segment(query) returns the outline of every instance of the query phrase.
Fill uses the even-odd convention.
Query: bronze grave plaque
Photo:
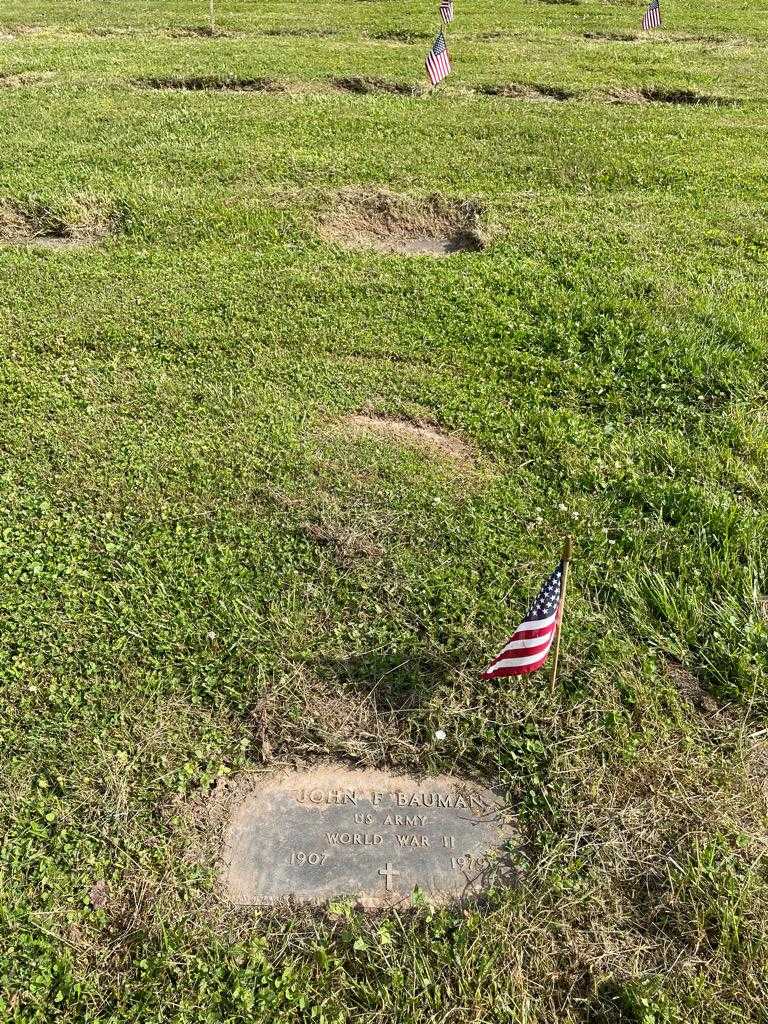
[[[420,782],[382,772],[324,768],[266,778],[234,807],[225,842],[223,877],[230,900],[239,905],[271,905],[286,899],[317,904],[338,896],[353,896],[365,907],[376,908],[408,900],[417,888],[434,902],[475,894],[493,885],[510,884],[515,876],[509,862],[510,845],[515,835],[501,801],[490,791],[454,778],[440,777]]]

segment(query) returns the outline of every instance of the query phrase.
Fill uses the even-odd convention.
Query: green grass
[[[646,43],[585,38],[586,33],[638,33],[640,4],[461,3],[451,35],[456,74],[434,97],[339,95],[327,79],[359,74],[419,85],[436,5],[390,2],[219,4],[220,37],[177,34],[208,22],[205,1],[103,4],[7,0],[0,14],[0,75],[30,77],[0,87],[0,201],[67,221],[96,208],[114,225],[112,236],[92,247],[62,251],[0,245],[0,496],[0,1019],[21,1022],[304,1022],[741,1024],[768,1021],[768,688],[768,373],[768,129],[768,11],[761,3],[667,2],[664,34]],[[349,907],[291,915],[232,911],[221,902],[201,805],[219,777],[326,757],[417,772],[460,771],[504,790],[528,838],[522,886],[473,906],[366,916]],[[491,244],[444,260],[390,256],[328,245],[316,231],[317,216],[347,187],[481,202]],[[558,693],[549,695],[544,674],[493,686],[477,677],[554,561],[566,530],[578,537]],[[343,416],[365,410],[428,420],[472,445],[473,467],[344,430]],[[159,92],[136,84],[146,78],[212,75],[309,83],[306,93]],[[609,95],[639,89],[688,90],[736,105],[615,104]],[[477,87],[511,83],[569,89],[573,100],[545,103],[478,95]],[[415,34],[414,43],[375,38],[391,31]],[[330,30],[329,35],[268,34],[289,29]]]

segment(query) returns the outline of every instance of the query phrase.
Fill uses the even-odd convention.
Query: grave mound
[[[35,203],[24,206],[9,200],[0,200],[0,244],[55,249],[74,249],[94,245],[112,232],[113,226],[112,219],[99,204],[89,201],[78,201],[70,205],[67,214],[58,213],[41,204]]]
[[[487,245],[481,226],[482,207],[474,201],[455,201],[436,195],[416,200],[385,192],[371,192],[360,190],[348,190],[339,194],[332,209],[319,218],[320,233],[327,240],[351,248],[365,248],[388,254],[446,256],[455,253],[480,251]]]

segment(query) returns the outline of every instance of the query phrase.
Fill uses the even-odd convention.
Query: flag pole
[[[562,556],[563,569],[562,580],[562,592],[558,620],[554,653],[550,674],[550,692],[554,694],[558,670],[562,621],[564,616],[569,566],[573,553],[573,536],[567,535],[565,541]]]
[[[212,36],[215,32],[215,19],[214,0],[209,0],[209,12],[210,30]]]

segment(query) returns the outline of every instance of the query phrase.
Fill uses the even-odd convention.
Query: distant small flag
[[[490,679],[527,674],[541,668],[546,660],[558,629],[562,608],[564,561],[561,561],[553,573],[547,578],[522,623],[500,653],[483,673],[483,678]]]
[[[451,67],[445,38],[441,29],[426,59],[426,69],[432,85],[435,86],[445,79],[451,71]]]
[[[647,31],[653,28],[661,28],[660,0],[652,0],[645,11],[642,24],[643,30]]]
[[[439,10],[442,21],[446,24],[451,23],[454,19],[454,5],[453,0],[442,0]]]

